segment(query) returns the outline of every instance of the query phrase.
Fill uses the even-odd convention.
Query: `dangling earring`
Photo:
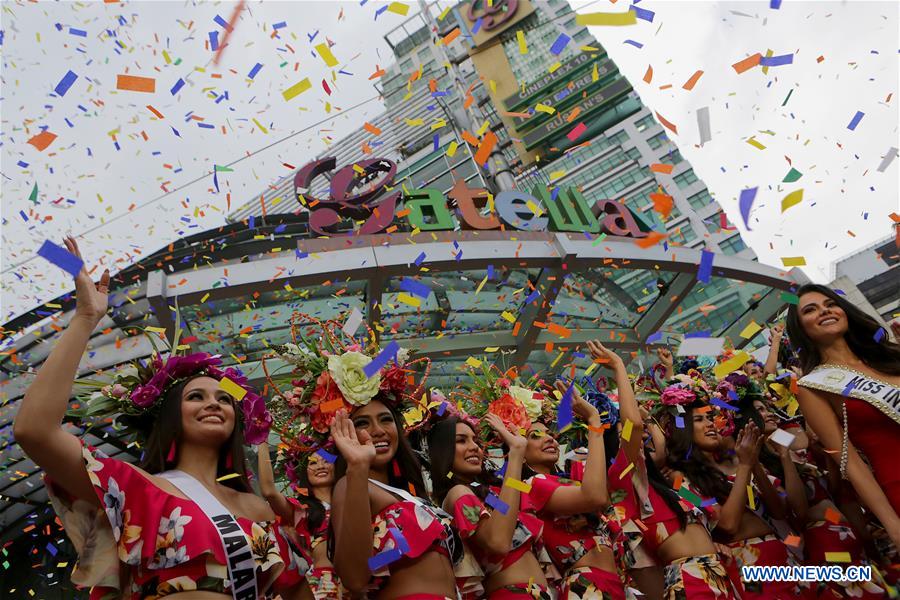
[[[170,463],[175,461],[176,455],[177,445],[176,447],[176,442],[173,438],[165,461]]]
[[[393,459],[392,462],[393,472],[394,476],[399,477],[397,478],[401,477],[401,474],[399,464],[396,459]]]
[[[233,460],[231,452],[228,452],[226,456],[225,464],[225,468],[228,469],[232,469],[233,467]]]

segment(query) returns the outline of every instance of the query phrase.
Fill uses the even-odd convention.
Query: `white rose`
[[[543,397],[528,389],[513,385],[509,386],[509,392],[525,409],[528,416],[532,421],[538,418],[541,414]]]
[[[400,366],[405,365],[409,358],[410,353],[409,349],[405,348],[400,348],[397,353],[396,361]]]
[[[361,406],[369,402],[378,392],[381,380],[380,372],[376,372],[371,378],[367,378],[363,370],[365,366],[371,362],[371,358],[359,352],[350,351],[340,355],[332,355],[328,357],[328,370],[332,378],[337,384],[347,402],[355,406]]]

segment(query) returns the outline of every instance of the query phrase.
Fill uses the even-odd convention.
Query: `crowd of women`
[[[77,307],[74,316],[27,391],[15,421],[15,439],[45,473],[54,508],[80,557],[71,579],[95,598],[252,599],[270,597],[330,599],[565,598],[767,599],[896,597],[900,521],[900,346],[874,321],[827,287],[803,286],[787,315],[788,351],[780,324],[772,326],[769,359],[763,365],[741,352],[676,361],[668,349],[657,347],[658,362],[649,372],[629,375],[624,359],[595,340],[581,350],[593,361],[582,376],[546,381],[534,373],[471,361],[457,388],[443,392],[428,385],[428,360],[377,348],[373,335],[348,336],[339,323],[297,314],[292,320],[293,343],[279,347],[265,363],[266,384],[259,391],[236,369],[222,369],[217,356],[157,354],[99,384],[80,399],[85,424],[108,416],[137,439],[143,454],[138,465],[107,457],[61,426],[89,337],[107,310],[108,272],[95,285],[84,269],[76,279]],[[741,567],[801,565],[871,566],[870,580],[750,582]],[[244,448],[258,445],[254,474]]]

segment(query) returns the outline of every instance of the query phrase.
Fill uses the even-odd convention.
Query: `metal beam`
[[[167,298],[167,278],[166,273],[162,270],[148,272],[147,279],[147,290],[146,297],[153,310],[159,325],[165,329],[167,339],[171,341],[175,339],[176,324],[173,319]]]
[[[744,347],[749,343],[753,336],[748,339],[742,338],[740,334],[746,326],[753,322],[763,326],[782,310],[787,304],[781,297],[781,291],[772,289],[764,297],[751,304],[747,311],[743,314],[723,331],[722,336],[731,341],[734,348],[739,349]]]
[[[643,343],[648,336],[659,330],[666,321],[670,317],[693,288],[697,280],[695,275],[687,273],[679,273],[664,288],[660,289],[658,297],[649,309],[642,316],[634,328],[637,338]]]
[[[381,335],[382,305],[384,288],[387,280],[383,275],[377,273],[368,279],[366,286],[366,318],[368,326],[374,334],[376,343],[380,343]]]

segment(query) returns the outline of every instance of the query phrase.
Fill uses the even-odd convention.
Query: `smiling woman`
[[[219,359],[205,354],[157,356],[99,389],[86,403],[90,415],[109,416],[119,413],[146,451],[140,467],[110,458],[57,426],[47,431],[47,423],[62,423],[77,368],[90,334],[107,311],[108,271],[95,286],[83,267],[76,279],[77,304],[74,318],[26,393],[14,425],[15,440],[45,472],[53,506],[81,557],[71,579],[80,586],[91,587],[92,598],[110,594],[131,599],[188,593],[195,598],[262,598],[272,589],[285,564],[286,544],[274,526],[275,517],[263,500],[252,493],[247,479],[243,443],[265,439],[270,419],[263,402],[239,371],[218,369]],[[225,388],[241,394],[241,410],[236,410],[236,400]],[[67,249],[78,256],[77,243],[67,238]],[[294,591],[281,589],[288,597]]]

